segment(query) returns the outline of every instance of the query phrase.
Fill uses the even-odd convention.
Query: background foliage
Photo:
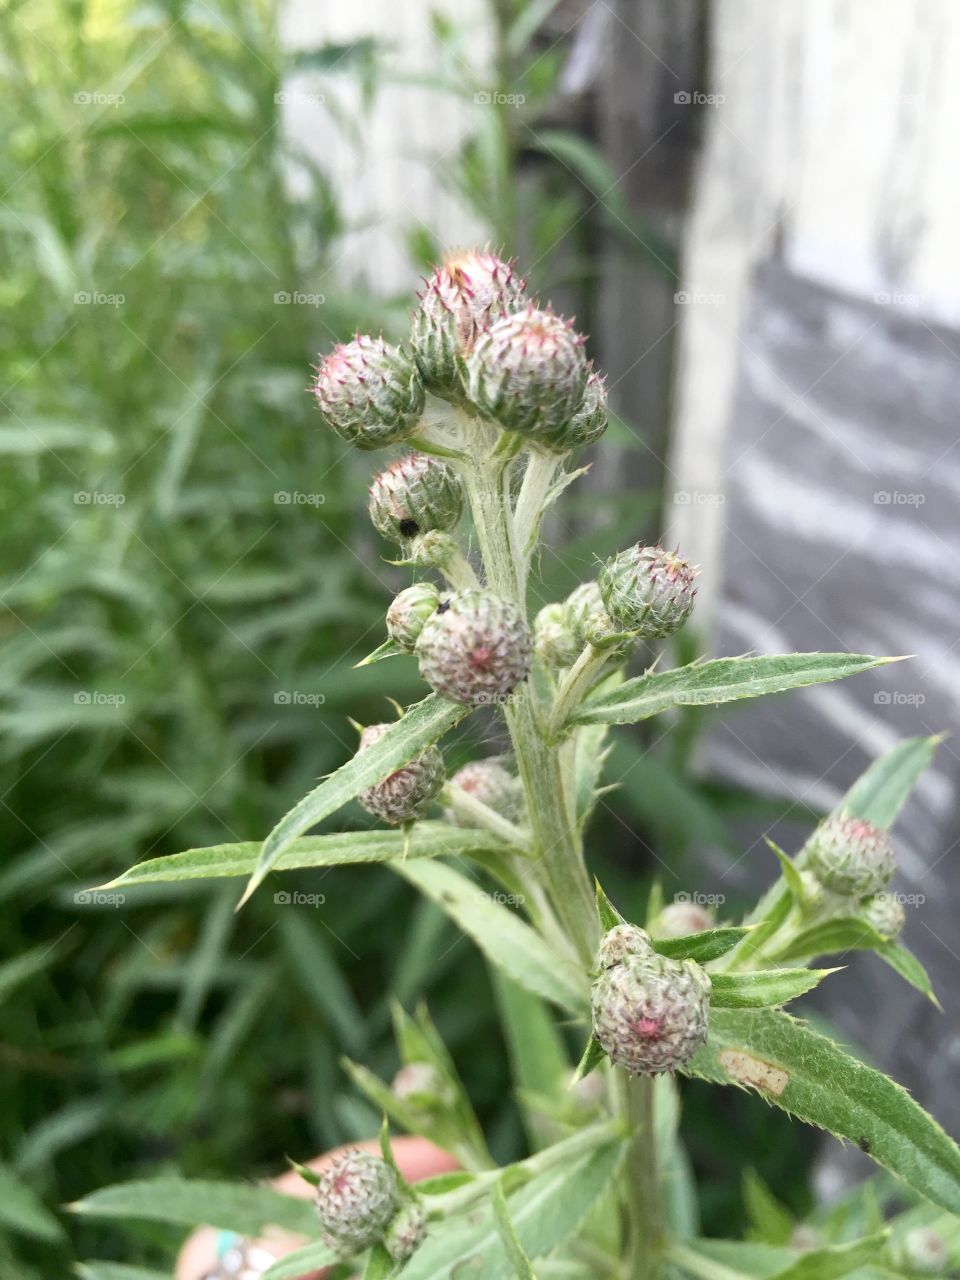
[[[0,929],[8,956],[0,968],[5,1105],[0,1111],[7,1209],[0,1211],[0,1272],[26,1277],[64,1272],[75,1256],[111,1257],[120,1247],[111,1230],[84,1219],[66,1229],[52,1210],[98,1186],[173,1167],[188,1175],[273,1173],[285,1152],[301,1156],[376,1128],[376,1117],[345,1080],[337,1060],[345,1052],[388,1077],[394,1065],[387,1002],[425,996],[502,1160],[523,1149],[494,1021],[495,996],[483,966],[435,910],[392,876],[358,869],[301,878],[303,891],[326,896],[322,906],[289,907],[263,893],[237,918],[234,887],[168,886],[130,891],[122,908],[76,895],[134,860],[224,840],[259,839],[291,803],[354,748],[348,718],[382,720],[384,690],[410,700],[421,690],[410,662],[351,668],[379,639],[393,575],[361,509],[367,469],[319,429],[304,386],[317,348],[383,320],[383,306],[337,268],[346,226],[327,176],[313,165],[310,201],[294,202],[285,185],[281,55],[272,6],[235,0],[150,5],[50,1],[7,5],[0,29],[9,100],[0,210],[2,341],[8,356],[0,437],[2,652],[0,659]],[[611,772],[624,781],[595,826],[594,857],[625,910],[645,900],[652,854],[674,864],[693,843],[730,847],[724,819],[748,800],[691,780],[686,769],[701,713],[619,743]],[[537,284],[577,289],[587,312],[598,287],[587,255],[555,262],[549,251],[564,226],[591,210],[578,244],[605,214],[595,195],[607,185],[602,157],[570,134],[541,149],[521,203],[500,200],[531,148],[508,120],[488,112],[450,178],[508,246],[521,230],[540,258]],[[737,1097],[726,1115],[699,1107],[697,1085],[687,1096],[698,1134],[693,1154],[708,1179],[706,1223],[741,1212],[731,1153],[777,1125],[761,1104]],[[637,495],[616,495],[578,540],[577,515],[565,553],[542,564],[544,596],[558,597],[624,539]],[[338,89],[348,78],[375,92],[385,52],[372,41],[302,54],[336,119]],[[796,1134],[762,1159],[764,1174],[796,1208],[805,1195]],[[539,60],[529,111],[549,103],[560,55]],[[159,1259],[174,1236],[143,1224],[135,1262]],[[457,30],[437,24],[454,91],[463,60]],[[535,25],[497,5],[498,32],[533,40]],[[435,248],[424,228],[411,228],[411,274]],[[282,301],[296,291],[323,293],[322,307]],[[496,83],[498,68],[474,68],[478,83]],[[353,805],[337,825],[365,821]]]

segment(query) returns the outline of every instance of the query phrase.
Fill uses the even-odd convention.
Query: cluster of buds
[[[362,806],[371,814],[389,825],[403,825],[423,817],[445,783],[445,770],[442,754],[436,746],[430,746],[383,780],[361,792],[358,798]],[[377,724],[363,728],[358,751],[362,752],[378,741],[390,726],[386,724]]]
[[[416,644],[421,677],[437,692],[463,705],[477,706],[503,703],[528,676],[531,660],[532,640],[522,608],[488,590],[468,589],[444,597],[424,624]]]
[[[315,1205],[320,1220],[325,1242],[341,1258],[348,1259],[382,1242],[391,1256],[397,1262],[406,1261],[421,1244],[426,1233],[426,1216],[421,1202],[401,1181],[393,1167],[376,1155],[356,1148],[342,1153],[326,1168],[317,1185]]]
[[[609,930],[601,942],[597,956],[598,975],[592,987],[593,1034],[614,1065],[624,1067],[630,1075],[648,1075],[677,1070],[686,1064],[706,1039],[708,1027],[710,978],[694,960],[673,960],[655,952],[644,930],[624,923]]]
[[[889,884],[895,872],[896,862],[893,847],[886,832],[864,820],[853,816],[842,815],[823,822],[813,835],[806,851],[806,866],[828,892],[848,898],[863,898],[881,893]]]

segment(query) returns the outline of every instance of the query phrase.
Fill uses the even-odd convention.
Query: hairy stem
[[[626,1274],[633,1280],[651,1280],[657,1273],[658,1261],[663,1245],[663,1230],[661,1192],[656,1150],[654,1118],[654,1078],[648,1076],[630,1077],[621,1073],[622,1105],[631,1133],[624,1170],[624,1181],[627,1235],[625,1257],[627,1261]]]
[[[558,688],[548,728],[548,736],[553,742],[561,737],[569,717],[588,691],[600,677],[608,661],[608,654],[588,644],[575,663],[564,676]]]

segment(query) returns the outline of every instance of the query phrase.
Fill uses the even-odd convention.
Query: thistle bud
[[[715,922],[713,912],[697,903],[690,901],[675,901],[663,907],[653,927],[654,936],[666,938],[679,938],[714,928]]]
[[[427,618],[434,612],[439,602],[439,591],[433,583],[419,582],[400,592],[391,603],[386,615],[387,633],[397,646],[405,652],[412,653],[417,639]]]
[[[531,636],[522,609],[487,590],[469,589],[446,596],[425,624],[416,645],[421,675],[435,691],[463,705],[473,706],[504,701],[528,675],[531,661]]]
[[[633,632],[622,630],[605,610],[588,615],[581,629],[585,641],[595,649],[603,651],[609,659],[624,660],[630,656],[637,646],[637,635]]]
[[[586,623],[595,614],[605,614],[605,609],[597,581],[592,581],[579,585],[568,597],[566,603],[578,643],[582,649],[588,642],[585,632]]]
[[[552,603],[543,607],[536,616],[534,624],[534,648],[539,659],[550,669],[562,669],[573,665],[583,648],[579,642],[571,610],[566,603]]]
[[[398,347],[388,344],[381,338],[358,335],[351,343],[337,345],[319,364],[313,389],[318,406],[328,426],[344,439],[363,449],[372,449],[399,442],[415,432],[424,406],[424,388],[418,371],[412,360]]]
[[[417,537],[432,531],[446,531],[455,527],[462,513],[464,498],[462,483],[457,473],[447,464],[431,455],[413,453],[393,463],[375,477],[369,489],[369,513],[375,528],[384,536],[405,544]]]
[[[647,955],[653,951],[649,933],[637,926],[624,922],[608,930],[600,942],[596,958],[596,966],[600,971],[622,963],[629,957]]]
[[[505,427],[549,447],[551,439],[568,425],[582,403],[589,369],[583,350],[583,340],[570,323],[549,312],[529,306],[498,321],[479,336],[466,362],[468,396],[482,412],[496,419]]]
[[[526,805],[524,792],[520,779],[494,760],[478,760],[465,766],[452,776],[451,782],[511,822],[523,822],[526,817]],[[455,813],[448,811],[445,816],[454,825],[470,825],[461,821]]]
[[[651,951],[641,955],[628,955],[623,961],[603,970],[592,986],[593,1033],[613,1064],[622,1066],[632,1075],[657,1074],[684,1066],[707,1038],[710,980],[704,970],[692,960],[676,961]]]
[[[942,1236],[937,1232],[928,1227],[920,1226],[908,1231],[900,1245],[893,1250],[895,1263],[901,1269],[912,1275],[923,1276],[941,1275],[947,1270],[950,1261],[948,1248]]]
[[[603,376],[591,369],[588,377],[580,406],[567,423],[548,436],[541,439],[541,443],[553,452],[564,453],[575,448],[587,446],[597,441],[606,429],[608,418],[607,396]]]
[[[412,350],[425,385],[437,395],[450,395],[459,392],[463,359],[472,349],[479,334],[494,322],[522,305],[525,282],[514,274],[513,265],[486,251],[463,251],[449,255],[427,283],[413,318]]]
[[[846,896],[861,897],[878,893],[888,885],[895,871],[895,854],[887,833],[862,819],[847,815],[829,819],[821,824],[811,839],[807,851],[807,865],[828,891]]]
[[[427,1233],[427,1216],[421,1200],[417,1197],[408,1199],[391,1221],[384,1235],[383,1242],[391,1258],[396,1262],[405,1262],[413,1255],[423,1242]]]
[[[399,825],[422,818],[445,782],[444,762],[440,750],[431,745],[387,777],[359,794],[358,801],[369,813],[390,825]],[[386,723],[364,727],[360,739],[359,752],[363,752],[379,739],[390,726]]]
[[[346,1259],[380,1242],[400,1206],[400,1186],[396,1171],[382,1159],[365,1151],[352,1149],[335,1158],[322,1174],[316,1193],[316,1208],[323,1230],[325,1242],[341,1257]]]
[[[614,621],[622,630],[635,632],[641,640],[663,639],[683,625],[691,611],[696,593],[693,585],[695,572],[687,562],[658,546],[649,547],[638,544],[614,557],[603,566],[598,579],[599,588],[606,609]]]
[[[887,941],[892,941],[901,933],[905,923],[905,915],[904,908],[895,896],[889,893],[879,893],[865,900],[861,905],[861,916],[864,921]]]
[[[447,1091],[445,1083],[434,1066],[426,1062],[412,1062],[405,1065],[398,1070],[391,1083],[391,1091],[396,1098],[403,1100],[414,1098],[438,1098]]]

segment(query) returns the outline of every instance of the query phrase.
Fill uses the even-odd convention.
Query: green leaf
[[[772,957],[781,961],[798,961],[825,954],[877,948],[884,944],[884,939],[866,922],[856,917],[838,916],[805,928],[791,938],[782,946],[770,952]]]
[[[723,955],[750,933],[750,926],[722,926],[716,928],[695,933],[679,938],[652,938],[652,945],[657,952],[672,958],[692,958],[702,965]]]
[[[595,880],[595,895],[597,911],[601,930],[605,933],[622,924],[627,923],[624,918],[613,905],[602,888],[598,880]]]
[[[585,1016],[588,1004],[588,980],[573,961],[553,950],[532,927],[470,879],[442,863],[422,860],[392,862],[391,868],[437,903],[479,947],[489,959],[520,985],[578,1017]]]
[[[815,970],[800,968],[785,968],[745,973],[723,973],[711,974],[711,1008],[758,1008],[781,1005],[815,988],[826,976],[838,970],[832,969]]]
[[[813,1250],[804,1254],[792,1264],[776,1274],[773,1280],[840,1280],[879,1258],[884,1252],[888,1233],[883,1231],[860,1240]]]
[[[245,903],[295,839],[310,828],[336,811],[366,788],[374,785],[408,762],[421,751],[434,743],[466,716],[469,709],[432,693],[427,698],[411,707],[368,749],[355,755],[304,797],[277,825],[265,840],[256,867],[238,905]]]
[[[386,862],[406,856],[411,859],[449,856],[453,857],[499,853],[503,851],[503,843],[488,832],[463,828],[453,828],[441,822],[422,822],[414,825],[409,832],[380,829],[331,833],[297,839],[278,858],[273,870],[281,871],[362,863]],[[158,882],[242,876],[249,875],[255,867],[260,847],[258,842],[241,842],[194,849],[165,857],[144,860],[101,888],[108,889]]]
[[[273,1225],[295,1233],[310,1236],[316,1233],[316,1215],[311,1203],[270,1189],[243,1184],[192,1179],[160,1178],[118,1184],[98,1190],[69,1206],[72,1212],[93,1217],[167,1222],[189,1227],[208,1225],[247,1236],[258,1236],[266,1226]]]
[[[313,1242],[286,1255],[273,1264],[263,1273],[262,1280],[303,1280],[304,1276],[332,1265],[337,1261],[336,1256],[329,1247],[319,1242]]]
[[[570,1071],[569,1058],[554,1016],[544,1001],[505,976],[501,969],[491,965],[490,972],[511,1067],[511,1075],[516,1088],[523,1094],[555,1099],[563,1096]],[[520,1111],[533,1149],[544,1146],[546,1135],[541,1119],[525,1106]]]
[[[596,1199],[607,1187],[619,1163],[623,1147],[621,1138],[607,1138],[602,1146],[554,1164],[534,1176],[507,1198],[510,1217],[519,1244],[530,1259],[546,1254],[572,1235]],[[514,1273],[491,1207],[488,1202],[469,1214],[451,1218],[436,1227],[406,1267],[402,1280],[456,1280],[465,1275],[483,1276],[483,1280],[508,1280]],[[512,1168],[524,1172],[523,1165]]]
[[[519,1280],[536,1280],[535,1274],[514,1227],[504,1191],[504,1181],[501,1177],[493,1189],[492,1204],[495,1221],[500,1238],[513,1274]]]
[[[4,1165],[0,1165],[0,1224],[19,1234],[50,1242],[59,1241],[64,1234],[62,1225],[31,1187]]]
[[[694,663],[667,672],[651,672],[627,681],[616,689],[589,699],[574,712],[572,720],[577,723],[630,723],[642,720],[678,706],[712,705],[784,691],[843,678],[900,659],[841,653],[813,653],[729,658]]]
[[[876,948],[876,954],[917,990],[927,997],[938,1009],[943,1009],[934,991],[929,977],[923,965],[913,953],[896,941],[889,941]]]
[[[788,1245],[794,1230],[795,1224],[793,1216],[776,1198],[766,1184],[753,1169],[746,1169],[743,1179],[743,1196],[745,1209],[750,1226],[750,1239],[773,1245]]]
[[[575,1070],[571,1084],[575,1084],[590,1074],[606,1060],[606,1054],[599,1042],[592,1034],[589,1039],[579,1062]]]
[[[796,902],[803,903],[806,897],[801,874],[791,858],[769,837],[764,837],[766,843],[776,856],[780,864],[782,875],[787,887]]]
[[[741,1280],[745,1277],[756,1277],[760,1280],[837,1280],[859,1270],[879,1257],[885,1248],[886,1233],[882,1232],[854,1242],[817,1249],[797,1256],[794,1250],[746,1242],[706,1239],[691,1240],[668,1247],[668,1256],[687,1274],[700,1280]]]
[[[879,1164],[907,1182],[915,1191],[954,1213],[960,1212],[960,1149],[902,1087],[874,1069],[853,1058],[833,1042],[787,1014],[776,1010],[718,1010],[711,1012],[709,1039],[685,1069],[687,1074],[718,1083],[756,1088],[768,1101],[800,1119],[856,1143]]]
[[[371,1251],[363,1275],[363,1280],[385,1280],[398,1269],[390,1255],[383,1245],[377,1245]]]
[[[605,790],[600,784],[604,766],[609,757],[611,748],[604,745],[610,726],[601,724],[582,727],[575,736],[575,805],[578,826],[582,828],[589,818],[596,803]]]
[[[80,1280],[169,1280],[169,1271],[162,1272],[134,1266],[103,1261],[89,1260],[76,1264],[76,1273]]]
[[[936,735],[928,737],[915,737],[904,740],[871,765],[852,786],[834,811],[835,815],[845,811],[883,829],[891,827],[922,772],[929,766],[944,735]]]

